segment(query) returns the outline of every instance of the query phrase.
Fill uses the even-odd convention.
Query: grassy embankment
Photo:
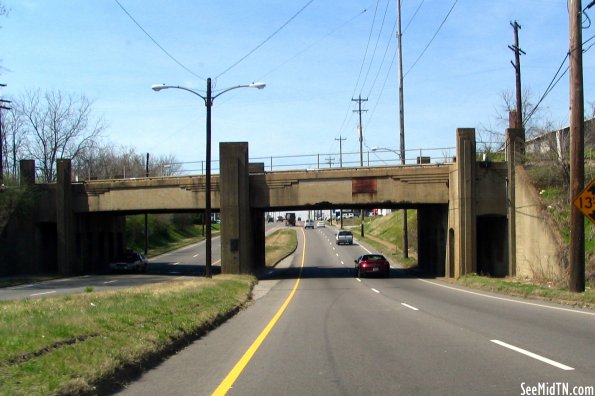
[[[249,300],[255,278],[251,276],[220,275],[211,279],[188,277],[173,279],[168,282],[116,291],[96,292],[89,288],[87,293],[64,296],[0,302],[0,394],[23,395],[94,393],[98,389],[110,389],[113,384],[172,353],[203,334],[233,314]],[[267,237],[276,246],[283,245],[285,249],[273,248],[272,253],[279,257],[285,257],[294,249],[295,230],[282,230],[282,235]],[[293,238],[286,235],[287,231],[293,232]],[[272,260],[267,252],[267,263]]]
[[[588,284],[584,293],[572,293],[568,291],[565,281],[546,279],[535,279],[531,280],[511,278],[493,278],[471,274],[462,277],[454,282],[462,285],[488,291],[496,292],[512,296],[552,301],[579,306],[595,307],[595,291]],[[396,211],[387,216],[372,218],[366,221],[365,233],[375,239],[364,238],[365,242],[371,245],[376,249],[402,265],[407,266],[415,265],[416,251],[411,251],[409,259],[403,262],[400,240],[402,239],[402,211]],[[595,253],[595,243],[593,236],[593,227],[590,223],[585,226],[590,227],[587,233],[586,250],[587,256],[592,258]],[[416,214],[412,211],[408,211],[408,221],[410,240],[410,248],[415,248],[416,241],[411,239],[411,234],[416,235],[416,220],[412,218]],[[558,197],[552,204],[550,210],[559,218],[566,216],[562,210],[566,208]],[[558,209],[552,206],[557,201]],[[395,251],[395,245],[399,246],[399,250]],[[549,192],[545,191],[543,195],[548,196]]]
[[[398,262],[402,267],[411,267],[416,265],[416,260],[417,254],[415,248],[417,245],[417,215],[415,210],[407,210],[409,258],[404,260],[403,255],[403,210],[397,210],[386,216],[369,217],[365,218],[364,225],[364,239],[361,238],[361,218],[343,219],[343,228],[352,230],[356,238],[370,245],[377,251],[383,254],[394,262]]]

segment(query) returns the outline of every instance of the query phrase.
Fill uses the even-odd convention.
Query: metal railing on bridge
[[[363,166],[367,167],[382,166],[401,166],[401,159],[398,151],[385,148],[367,150],[363,152],[323,153],[295,155],[256,157],[249,158],[250,163],[263,163],[266,171],[281,171],[336,168],[345,167],[358,167]],[[426,164],[445,164],[454,162],[455,147],[440,148],[409,149],[405,151],[405,165]],[[173,176],[190,175],[201,175],[205,173],[205,161],[188,161],[161,165],[161,169],[156,169],[156,173]],[[213,173],[218,173],[220,166],[218,160],[213,160],[211,168]]]

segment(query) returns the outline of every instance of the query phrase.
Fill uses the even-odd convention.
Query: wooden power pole
[[[400,126],[400,154],[401,164],[405,166],[405,145],[404,122],[403,74],[402,55],[402,42],[401,19],[401,0],[398,0],[397,4],[398,8],[398,31],[397,35],[398,41],[399,77],[399,104]],[[408,236],[407,213],[407,209],[403,209],[402,213],[403,215],[402,227],[403,237],[403,257],[408,259]]]
[[[582,11],[581,0],[569,0],[569,19],[570,41],[569,49],[570,61],[570,198],[571,216],[570,220],[569,289],[574,292],[583,292],[585,288],[585,246],[584,217],[578,208],[572,204],[574,200],[582,191],[584,187],[584,104],[583,81],[582,40]]]
[[[508,46],[515,54],[515,62],[512,64],[515,69],[516,83],[516,125],[512,126],[519,129],[523,128],[522,100],[521,79],[520,54],[527,54],[519,48],[519,37],[518,32],[521,27],[516,21],[510,23],[513,28],[514,32],[514,45]]]

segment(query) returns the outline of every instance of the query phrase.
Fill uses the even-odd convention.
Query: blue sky
[[[240,89],[226,93],[215,101],[213,109],[213,159],[218,158],[218,141],[249,141],[251,158],[339,152],[338,137],[344,137],[343,152],[359,151],[356,105],[351,99],[360,95],[368,100],[364,105],[364,151],[376,147],[399,148],[398,71],[396,60],[389,71],[397,46],[392,28],[396,20],[396,0],[315,0],[285,1],[279,0],[173,1],[118,0],[145,30],[192,73],[175,63],[140,30],[114,0],[3,0],[11,13],[0,20],[1,55],[3,96],[15,98],[27,90],[55,90],[85,95],[94,101],[94,114],[103,118],[108,126],[104,133],[106,141],[135,148],[140,153],[173,154],[181,161],[204,160],[205,108],[200,98],[180,90],[152,91],[149,86],[158,83],[181,85],[204,93],[207,77],[213,77],[216,90],[256,81],[267,82],[264,90]],[[501,92],[514,89],[513,53],[507,47],[513,43],[512,19],[520,23],[520,47],[528,54],[521,58],[523,86],[531,90],[534,102],[542,95],[568,50],[568,18],[566,0],[460,0],[423,56],[413,65],[455,2],[450,0],[403,0],[403,40],[405,131],[406,149],[454,147],[456,127],[496,126],[496,111],[502,105]],[[568,125],[568,76],[564,77],[542,103],[545,116],[558,125]],[[584,89],[586,104],[595,101],[595,49],[584,53]],[[304,10],[262,46],[230,70],[226,70],[259,45],[305,6]],[[595,26],[583,30],[584,41],[595,35]]]

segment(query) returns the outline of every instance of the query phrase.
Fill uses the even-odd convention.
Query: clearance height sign
[[[592,180],[588,185],[578,196],[574,201],[574,205],[587,217],[595,224],[595,180]]]

